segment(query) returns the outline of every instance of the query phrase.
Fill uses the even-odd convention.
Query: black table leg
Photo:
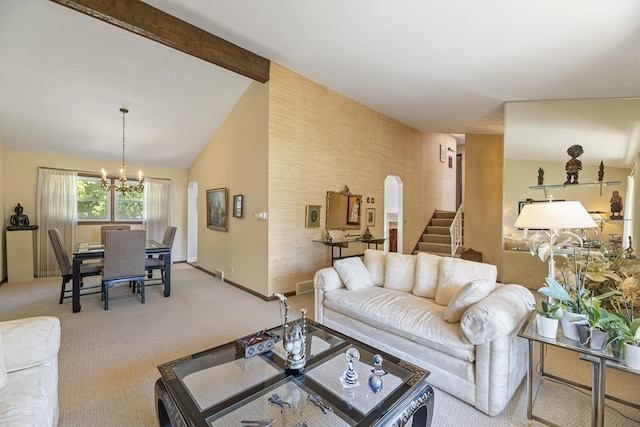
[[[171,293],[171,252],[167,252],[169,253],[163,254],[164,262],[165,277],[164,292],[164,297],[169,297]]]
[[[72,293],[72,307],[74,313],[81,311],[80,296],[80,280],[81,282],[80,273],[80,265],[82,264],[82,260],[74,258],[73,262]]]

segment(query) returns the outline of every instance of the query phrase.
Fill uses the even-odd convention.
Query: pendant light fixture
[[[121,192],[122,195],[130,191],[140,192],[144,189],[142,173],[140,170],[138,173],[138,185],[128,185],[125,171],[126,167],[125,158],[125,116],[129,111],[124,107],[119,110],[123,113],[122,136],[122,163],[120,171],[120,176],[119,178],[120,184],[110,184],[107,178],[107,173],[104,168],[101,170],[102,174],[102,181],[101,186],[105,191],[109,191],[113,190]]]

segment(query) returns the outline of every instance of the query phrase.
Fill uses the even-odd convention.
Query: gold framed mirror
[[[352,230],[361,228],[361,206],[362,196],[350,193],[348,186],[345,186],[341,192],[327,191],[326,202],[326,230]]]

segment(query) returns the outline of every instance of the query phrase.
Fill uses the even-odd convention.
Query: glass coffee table
[[[301,427],[324,426],[402,426],[413,417],[413,426],[430,426],[433,413],[433,388],[426,382],[429,372],[389,355],[307,319],[307,364],[302,372],[285,370],[285,354],[281,340],[270,350],[246,359],[236,351],[235,341],[158,366],[161,376],[156,382],[155,391],[156,408],[160,426],[236,426],[257,427],[280,426]],[[358,349],[361,358],[353,364],[359,377],[357,385],[344,387],[341,378],[347,367],[346,351],[352,348]],[[368,380],[373,368],[373,358],[376,353],[383,357],[382,389],[375,394],[369,387]],[[282,336],[282,326],[267,331]]]

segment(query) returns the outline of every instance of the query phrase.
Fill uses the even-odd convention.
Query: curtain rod
[[[73,170],[61,168],[38,166],[38,170],[43,169],[56,170],[68,172],[75,172],[79,174],[83,174],[100,177],[100,173],[93,171],[87,171]],[[144,177],[146,178],[171,181],[171,179],[165,178]],[[117,176],[113,176],[116,178],[117,180]]]

